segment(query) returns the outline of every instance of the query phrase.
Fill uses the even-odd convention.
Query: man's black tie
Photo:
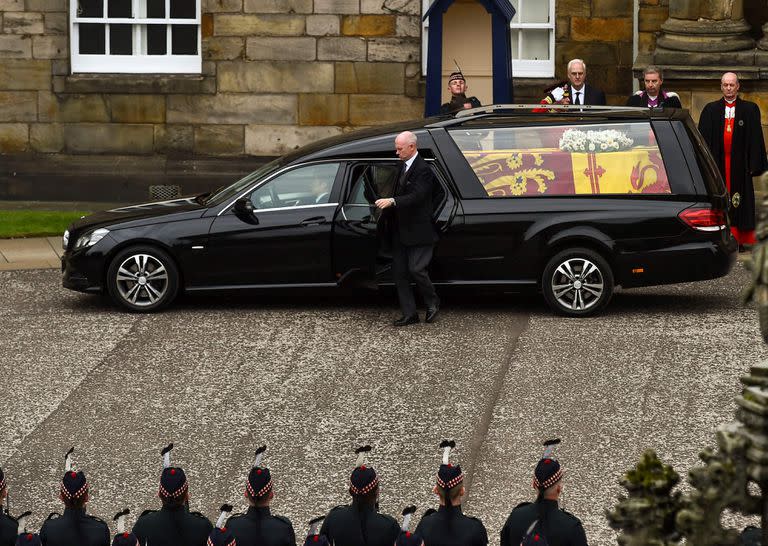
[[[580,91],[576,91],[576,96],[574,102],[575,105],[579,105],[581,104],[580,97],[579,97],[581,92]]]

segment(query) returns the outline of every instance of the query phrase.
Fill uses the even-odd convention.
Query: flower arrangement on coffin
[[[570,152],[595,153],[620,151],[628,149],[634,145],[634,140],[621,131],[611,129],[599,130],[591,130],[585,131],[574,129],[569,129],[564,131],[559,143],[560,150]]]

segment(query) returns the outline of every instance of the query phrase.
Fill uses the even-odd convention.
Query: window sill
[[[129,94],[133,93],[142,94],[216,94],[216,79],[214,75],[194,74],[189,75],[147,74],[132,74],[118,73],[116,74],[79,74],[64,76],[53,76],[53,89],[55,93],[120,93]]]

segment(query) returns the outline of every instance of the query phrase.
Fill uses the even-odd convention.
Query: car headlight
[[[83,248],[87,248],[93,246],[106,236],[109,232],[109,229],[101,228],[85,234],[83,236],[79,237],[75,245],[75,250]]]
[[[69,240],[69,231],[65,229],[62,240],[62,246],[63,250],[66,250],[68,246]]]

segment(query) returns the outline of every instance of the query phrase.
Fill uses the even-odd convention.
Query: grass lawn
[[[32,237],[43,236],[61,236],[71,222],[88,213],[81,211],[56,211],[34,210],[0,210],[0,238]]]

